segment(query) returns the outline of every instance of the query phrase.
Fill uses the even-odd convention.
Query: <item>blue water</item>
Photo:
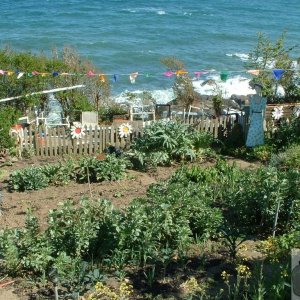
[[[243,70],[244,61],[240,59],[256,45],[258,32],[263,32],[274,41],[287,29],[286,45],[296,45],[300,40],[300,0],[214,0],[183,0],[179,1],[143,0],[134,1],[130,0],[91,0],[87,1],[71,0],[58,1],[46,0],[0,0],[0,48],[8,45],[17,50],[42,51],[50,55],[53,48],[62,49],[65,45],[75,48],[81,57],[89,59],[103,72],[111,74],[125,74],[137,71],[142,73],[160,74],[166,70],[159,60],[165,56],[175,56],[184,61],[188,70],[197,71],[202,69],[229,70]],[[126,76],[120,76],[120,81],[114,84],[114,88],[119,91],[123,89],[157,89],[170,87],[172,83],[161,76],[156,75],[152,77],[140,76],[133,87]]]

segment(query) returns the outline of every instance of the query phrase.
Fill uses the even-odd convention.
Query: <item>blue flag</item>
[[[280,80],[285,71],[286,70],[280,69],[275,69],[274,71],[273,69],[273,74],[276,80]]]

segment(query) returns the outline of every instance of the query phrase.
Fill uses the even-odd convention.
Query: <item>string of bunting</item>
[[[201,71],[189,72],[185,70],[169,71],[154,74],[148,73],[143,73],[135,72],[128,74],[114,74],[94,73],[91,69],[86,73],[71,73],[61,72],[63,73],[55,72],[40,72],[36,71],[28,72],[23,72],[18,70],[14,71],[10,70],[4,70],[0,69],[0,76],[11,76],[16,75],[18,80],[24,76],[30,77],[39,76],[45,77],[46,76],[58,77],[56,76],[79,76],[98,77],[101,82],[106,82],[108,77],[112,77],[113,82],[117,82],[120,76],[128,76],[131,83],[134,84],[138,76],[153,77],[160,76],[162,75],[166,77],[179,76],[183,75],[192,74],[199,80],[202,75],[212,74],[219,73],[221,81],[226,81],[231,73],[245,73],[245,72],[254,76],[258,76],[262,72],[268,71],[271,72],[276,80],[280,80],[286,71],[297,71],[294,69],[278,69],[262,70],[224,71],[219,72],[215,71]]]

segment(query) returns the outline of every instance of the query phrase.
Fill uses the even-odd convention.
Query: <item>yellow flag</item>
[[[252,75],[257,76],[260,74],[260,70],[249,70],[246,72]]]
[[[181,75],[188,74],[188,72],[184,70],[177,70],[176,73],[176,75]]]
[[[100,81],[104,83],[106,80],[104,75],[102,74],[100,74],[99,77]]]

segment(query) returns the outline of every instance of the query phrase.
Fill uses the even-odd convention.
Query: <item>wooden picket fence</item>
[[[121,123],[114,123],[108,126],[101,126],[103,125],[84,127],[85,135],[79,139],[72,139],[69,128],[62,127],[48,128],[46,134],[40,130],[38,131],[30,127],[24,129],[24,135],[23,148],[28,150],[33,149],[36,156],[52,157],[53,156],[61,156],[67,154],[71,155],[72,154],[85,155],[102,153],[107,146],[110,145],[120,148],[127,146],[137,137],[142,135],[144,126],[148,123],[137,121],[127,122],[132,125],[133,131],[128,138],[120,138],[118,130]],[[197,130],[209,132],[216,138],[223,138],[227,136],[231,130],[234,124],[235,118],[231,116],[222,117],[218,119],[206,118],[198,118],[193,116],[183,121],[193,127]]]

